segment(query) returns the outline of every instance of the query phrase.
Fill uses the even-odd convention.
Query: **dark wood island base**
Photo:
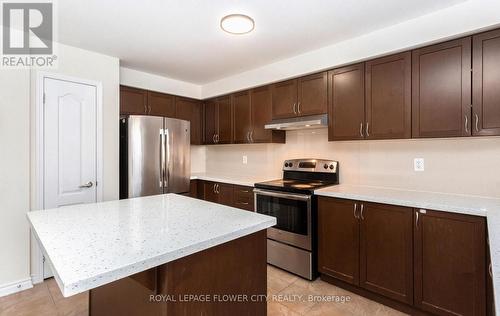
[[[89,315],[94,316],[125,315],[177,315],[266,315],[267,273],[266,259],[267,254],[266,245],[266,229],[258,232],[190,255],[151,269],[91,290],[90,294]]]

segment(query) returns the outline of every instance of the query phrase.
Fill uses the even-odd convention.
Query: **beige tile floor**
[[[329,284],[318,279],[313,282],[309,282],[272,266],[268,266],[268,316],[324,315],[333,316],[339,315],[346,316],[352,315],[389,316],[406,315],[390,308]],[[31,289],[0,298],[0,316],[7,316],[13,315],[18,316],[83,316],[88,314],[88,292],[67,298],[63,298],[54,280],[50,279],[45,282],[37,285]],[[309,298],[320,299],[333,299],[342,297],[351,299],[347,302],[319,302],[310,301]]]

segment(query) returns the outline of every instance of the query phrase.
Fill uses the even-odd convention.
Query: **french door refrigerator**
[[[168,193],[184,193],[189,192],[190,174],[190,122],[183,120],[153,116],[132,115],[120,118],[120,199]]]

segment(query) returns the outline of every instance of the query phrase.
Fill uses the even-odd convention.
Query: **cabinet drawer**
[[[254,211],[254,202],[253,187],[239,186],[235,185],[233,191],[233,199],[234,207],[235,207],[243,209],[250,211]]]

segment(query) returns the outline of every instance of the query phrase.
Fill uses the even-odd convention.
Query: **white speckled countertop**
[[[337,185],[314,191],[316,195],[379,203],[441,211],[482,216],[487,218],[488,234],[492,266],[494,293],[496,309],[496,314],[500,316],[500,198],[495,198],[428,192],[395,189],[369,186],[353,185]]]
[[[174,194],[161,195],[123,200],[71,206],[55,209],[30,212],[27,215],[35,235],[52,264],[55,279],[65,297],[86,291],[134,274],[270,227],[276,224],[276,218]]]
[[[218,174],[202,173],[193,173],[191,176],[191,180],[199,179],[201,180],[218,182],[238,185],[247,186],[251,186],[253,187],[255,183],[259,182],[263,182],[276,179],[281,178],[281,176],[274,177],[270,176],[243,176],[231,174],[231,175]]]

